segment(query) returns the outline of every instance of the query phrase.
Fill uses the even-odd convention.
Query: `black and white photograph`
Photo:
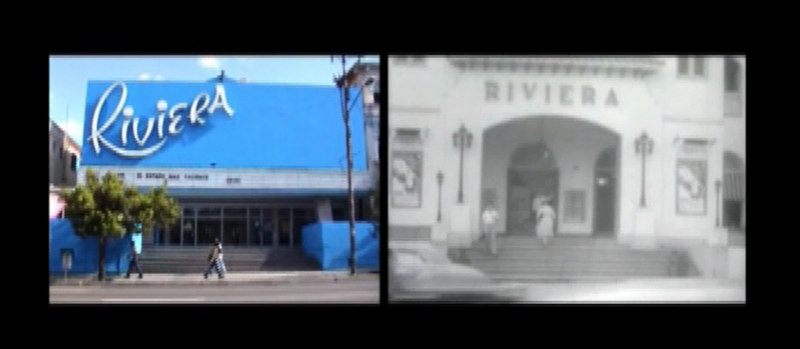
[[[746,58],[735,55],[584,56],[390,55],[385,63],[388,70],[388,151],[390,172],[388,218],[389,303],[736,303],[745,304],[745,176],[746,132],[745,125]]]

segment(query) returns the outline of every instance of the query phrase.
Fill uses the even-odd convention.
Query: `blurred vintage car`
[[[451,261],[446,252],[429,244],[389,244],[389,300],[394,303],[407,302],[454,302],[501,303],[516,302],[523,299],[526,291],[524,285],[502,284],[494,281],[477,269]]]

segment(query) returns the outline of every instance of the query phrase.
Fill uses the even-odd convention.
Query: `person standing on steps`
[[[204,278],[207,279],[210,273],[211,274],[215,268],[219,279],[223,279],[225,272],[225,267],[223,259],[222,246],[218,238],[215,238],[213,247],[208,259],[210,263],[209,267],[204,274]]]
[[[536,230],[538,236],[546,247],[548,240],[554,236],[554,228],[556,216],[555,210],[551,206],[549,202],[550,198],[543,199],[537,211],[537,225]]]
[[[134,268],[138,274],[138,278],[141,279],[143,278],[143,274],[140,268],[139,263],[139,255],[137,252],[135,242],[131,240],[130,247],[130,259],[129,264],[125,278],[129,280],[131,272]]]
[[[488,248],[492,256],[496,256],[497,252],[496,229],[497,220],[499,219],[499,214],[492,203],[488,203],[482,214],[483,236],[487,241]]]

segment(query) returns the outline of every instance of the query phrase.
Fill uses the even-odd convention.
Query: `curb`
[[[90,286],[113,287],[136,287],[159,286],[195,286],[199,285],[208,286],[256,285],[274,285],[308,283],[312,284],[317,283],[340,283],[370,280],[379,280],[379,276],[372,274],[358,274],[353,279],[349,275],[317,275],[295,276],[278,276],[255,278],[241,278],[219,279],[213,276],[208,279],[203,279],[200,275],[196,278],[184,279],[148,280],[146,275],[144,279],[110,279],[102,282],[91,279],[79,279],[55,280],[50,282],[50,286]]]

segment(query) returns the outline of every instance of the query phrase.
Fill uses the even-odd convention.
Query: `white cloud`
[[[138,78],[140,79],[138,80],[149,80],[150,78],[150,74],[148,73],[141,73]]]
[[[253,63],[251,59],[244,57],[236,57],[235,59],[237,63],[248,67],[252,66],[252,62]]]
[[[70,119],[69,121],[58,121],[56,122],[61,128],[65,130],[70,137],[79,144],[81,144],[82,136],[83,131],[82,122],[75,120]]]
[[[163,80],[162,76],[160,75],[155,75],[154,78],[154,80]]]
[[[205,57],[201,57],[198,59],[198,63],[201,67],[209,69],[219,69],[221,65],[219,59],[215,57],[211,56],[207,56]]]

